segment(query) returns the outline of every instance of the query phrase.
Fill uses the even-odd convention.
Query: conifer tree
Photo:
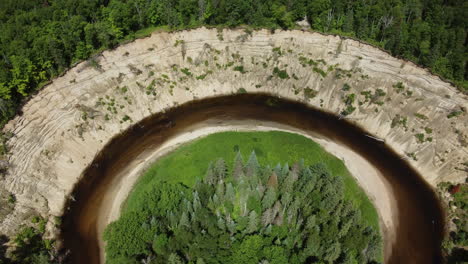
[[[204,182],[208,184],[213,185],[215,182],[216,184],[217,176],[214,167],[213,163],[211,162],[208,167],[207,172],[204,178]]]
[[[199,196],[197,191],[195,190],[192,195],[193,199],[193,205],[192,205],[195,212],[197,210],[202,206],[201,203]]]
[[[286,176],[286,174],[287,176],[290,170],[289,164],[288,163],[284,163],[286,164],[281,168],[281,173],[282,177]]]
[[[181,216],[179,223],[179,226],[188,227],[190,226],[189,219],[187,213],[184,211]]]
[[[226,186],[225,199],[228,200],[232,201],[234,200],[236,195],[235,196],[235,191],[233,185],[230,183],[229,182]]]
[[[268,188],[262,200],[262,209],[265,210],[272,207],[276,200],[276,192],[274,188]]]
[[[215,180],[220,181],[224,181],[224,179],[226,176],[226,174],[227,170],[225,162],[223,159],[218,159],[215,165],[215,172],[217,179]]]
[[[235,158],[234,162],[233,173],[233,178],[235,179],[239,179],[243,177],[244,175],[244,168],[242,156],[240,152],[241,151],[238,151]]]
[[[272,223],[274,218],[272,209],[271,208],[267,208],[262,214],[262,225],[264,226],[268,225]]]
[[[251,211],[249,214],[249,221],[246,231],[248,234],[256,232],[258,228],[258,216],[256,212],[255,211]]]
[[[184,263],[180,257],[175,253],[171,253],[169,256],[168,260],[168,264],[184,264]]]
[[[277,188],[278,186],[278,177],[276,173],[274,171],[269,178],[267,184],[268,187]]]
[[[252,177],[258,174],[259,168],[259,164],[254,150],[252,152],[249,157],[248,161],[246,165],[246,176],[248,177]]]
[[[224,200],[225,192],[225,187],[224,183],[218,183],[216,186],[216,191],[215,191],[217,195],[220,199],[222,201]]]
[[[282,174],[282,168],[281,164],[278,163],[273,170],[274,170],[274,172],[278,175],[279,179],[282,179],[286,176]]]

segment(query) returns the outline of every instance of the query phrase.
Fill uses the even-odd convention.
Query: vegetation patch
[[[273,71],[273,75],[281,79],[289,79],[290,77],[287,72],[286,70],[281,70],[277,67],[275,67]]]
[[[9,241],[5,236],[0,236],[0,263],[11,264],[21,263],[22,264],[36,264],[59,263],[63,263],[64,256],[59,255],[58,249],[55,245],[55,241],[44,238],[47,220],[39,216],[33,216],[30,222],[22,226],[16,235]],[[10,245],[14,245],[13,249],[6,258],[5,249],[3,246],[7,241]]]
[[[310,66],[317,66],[318,64],[318,62],[317,62],[312,59],[307,58],[303,56],[300,56],[298,59],[300,63],[303,67]]]
[[[345,83],[342,88],[342,91],[348,91],[352,88],[351,87],[349,84]]]
[[[244,74],[248,71],[245,71],[244,66],[240,65],[241,66],[236,66],[232,69],[235,71],[237,71],[243,74]]]
[[[308,87],[307,87],[303,90],[304,96],[305,98],[309,100],[315,97],[318,93],[317,91],[312,89]]]
[[[181,147],[170,154],[163,157],[152,166],[148,170],[139,180],[136,184],[126,203],[126,208],[133,208],[133,202],[137,202],[149,186],[157,184],[162,181],[173,183],[180,182],[188,186],[193,186],[197,179],[201,180],[206,171],[206,167],[209,162],[218,158],[223,158],[226,162],[229,169],[233,166],[233,162],[238,150],[246,157],[254,150],[260,163],[275,166],[282,161],[291,164],[303,158],[305,166],[317,163],[324,163],[332,175],[342,175],[345,185],[345,197],[351,200],[361,211],[363,218],[376,229],[378,228],[378,216],[374,208],[364,192],[357,184],[341,160],[326,152],[316,143],[300,135],[277,131],[270,132],[225,132],[213,134]],[[276,102],[267,100],[268,105],[274,106]]]
[[[350,114],[355,111],[356,107],[353,105],[356,97],[354,93],[353,93],[345,96],[343,100],[346,106],[344,110],[342,110],[340,114],[344,116],[346,116]]]
[[[191,71],[187,68],[183,68],[182,67],[181,72],[190,77],[191,76],[193,75]]]
[[[239,88],[237,92],[237,93],[242,94],[248,93],[247,92],[245,88]]]
[[[423,120],[427,120],[428,118],[428,117],[424,115],[419,113],[415,113],[414,115],[418,118]]]
[[[392,120],[391,124],[391,128],[398,127],[398,126],[402,126],[405,130],[406,131],[408,130],[407,123],[407,117],[401,116],[397,114]]]
[[[320,68],[316,67],[313,67],[313,71],[320,74],[321,76],[321,77],[325,78],[327,76],[327,72],[326,72]]]
[[[406,152],[406,154],[405,152],[406,156],[410,158],[415,161],[418,161],[417,157],[415,152]]]
[[[438,185],[439,194],[445,197],[448,196],[447,209],[450,220],[453,224],[449,230],[449,234],[443,242],[442,246],[447,256],[448,263],[464,263],[466,260],[466,249],[468,246],[468,183],[454,184],[443,182]],[[465,167],[468,167],[468,163],[464,163]]]
[[[402,82],[399,82],[393,85],[393,87],[398,92],[396,93],[400,93],[403,92],[405,87]]]
[[[452,118],[457,117],[463,114],[463,111],[454,111],[450,112],[447,116],[448,119]]]
[[[235,157],[230,166],[221,158],[210,163],[204,177],[199,177],[191,187],[179,183],[160,181],[150,187],[146,186],[146,191],[141,193],[139,199],[129,204],[119,220],[109,225],[105,232],[107,263],[131,263],[145,259],[153,259],[158,263],[261,263],[308,263],[312,259],[329,263],[340,261],[348,261],[362,263],[380,263],[382,248],[379,232],[363,218],[358,208],[350,201],[346,199],[346,184],[343,177],[333,175],[323,163],[308,165],[303,161],[290,165],[261,166],[254,151],[244,164],[240,145],[236,144],[227,152],[232,152]],[[260,157],[268,154],[257,148]]]

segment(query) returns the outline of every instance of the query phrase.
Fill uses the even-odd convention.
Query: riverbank
[[[325,151],[338,154],[340,159],[352,167],[352,176],[359,181],[360,186],[366,186],[366,194],[370,196],[374,204],[378,204],[381,217],[374,220],[381,223],[374,223],[372,205],[367,205],[365,201],[358,201],[364,204],[360,211],[365,215],[365,221],[376,228],[382,227],[386,230],[394,229],[395,222],[391,215],[397,213],[396,208],[392,208],[391,201],[392,192],[380,172],[360,156],[342,145],[337,144],[311,131],[304,132],[292,127],[273,122],[261,122],[254,120],[230,120],[226,122],[222,120],[209,120],[197,124],[198,129],[190,128],[186,132],[176,135],[158,148],[140,155],[136,164],[130,164],[124,172],[117,175],[119,181],[114,182],[106,191],[105,197],[98,211],[106,213],[98,216],[98,232],[101,264],[105,259],[104,244],[102,238],[104,228],[111,222],[117,220],[128,196],[138,181],[138,186],[151,184],[140,178],[142,174],[147,171],[148,164],[152,164],[165,155],[169,154],[185,144],[215,133],[230,131],[246,132],[261,131],[273,131],[292,132],[312,140],[323,147]],[[381,233],[385,239],[384,244],[390,245],[394,243],[394,235]],[[359,199],[361,190],[356,190],[352,183],[346,183],[357,193],[351,194],[351,199]],[[342,171],[341,167],[336,167],[342,173],[337,175],[345,177],[345,182],[349,181],[347,172]],[[305,157],[308,165],[311,159],[318,163],[319,157]],[[183,181],[189,185],[194,180],[188,175],[189,179]],[[147,164],[141,168],[140,164]]]
[[[384,257],[387,263],[397,263],[403,260],[414,260],[414,263],[436,263],[440,256],[440,245],[443,229],[443,217],[436,197],[430,188],[417,180],[419,176],[402,160],[382,144],[368,137],[360,130],[333,117],[293,104],[284,102],[273,108],[261,103],[269,97],[239,96],[235,97],[215,99],[182,106],[164,114],[144,121],[138,126],[117,138],[97,157],[94,164],[90,166],[85,175],[89,181],[77,187],[77,202],[73,204],[69,215],[67,215],[65,240],[74,252],[81,252],[76,255],[76,263],[92,260],[91,263],[98,263],[99,258],[103,259],[102,232],[108,223],[118,218],[120,207],[140,174],[146,170],[148,165],[175,148],[186,142],[214,132],[234,130],[244,131],[261,130],[278,130],[298,133],[314,140],[330,153],[343,160],[348,169],[372,200],[378,212],[380,224],[384,240]],[[82,240],[73,242],[72,237],[81,237]]]

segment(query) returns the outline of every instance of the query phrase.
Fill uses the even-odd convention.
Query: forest
[[[430,68],[434,72],[455,83],[465,93],[468,88],[468,69],[466,63],[466,15],[468,11],[468,2],[463,0],[375,0],[363,1],[339,0],[137,0],[1,0],[0,5],[0,123],[1,127],[14,116],[25,99],[77,62],[88,59],[103,50],[112,48],[121,43],[144,35],[159,27],[170,30],[209,26],[231,27],[248,26],[252,28],[287,29],[297,28],[296,22],[307,18],[313,30],[353,37],[383,48],[396,55]]]
[[[447,263],[462,264],[468,262],[468,185],[468,181],[464,183],[458,184],[452,184],[447,182],[443,182],[438,185],[439,191],[442,191],[441,195],[450,194],[450,199],[446,205],[447,214],[453,219],[453,225],[448,235],[443,242],[442,246],[447,255]]]
[[[105,230],[104,237],[106,244],[106,263],[168,263],[172,264],[187,263],[243,263],[247,264],[320,263],[380,263],[382,256],[382,244],[379,231],[364,223],[359,210],[350,202],[344,198],[344,185],[342,177],[331,175],[325,166],[320,163],[306,167],[303,162],[296,163],[291,167],[287,165],[272,167],[260,165],[253,151],[246,163],[238,152],[232,167],[228,168],[224,159],[219,159],[209,164],[205,177],[190,188],[180,183],[161,182],[157,185],[153,185],[131,208],[127,208],[116,222],[111,223]]]

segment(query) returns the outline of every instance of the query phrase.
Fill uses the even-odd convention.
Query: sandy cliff
[[[195,99],[244,92],[252,93],[263,92],[303,102],[325,111],[338,114],[356,108],[346,118],[362,127],[375,137],[382,139],[419,171],[433,187],[440,181],[462,182],[467,176],[468,144],[467,96],[460,93],[455,87],[411,63],[395,58],[376,48],[351,40],[344,40],[338,37],[299,31],[280,31],[273,34],[265,30],[247,34],[243,30],[219,31],[201,28],[196,30],[155,34],[103,53],[93,61],[81,63],[43,89],[23,107],[22,115],[9,122],[5,129],[15,135],[8,141],[10,169],[0,184],[18,199],[10,214],[0,216],[0,233],[12,234],[23,220],[34,214],[45,216],[61,216],[70,193],[85,169],[104,145],[114,136],[147,116]]]

